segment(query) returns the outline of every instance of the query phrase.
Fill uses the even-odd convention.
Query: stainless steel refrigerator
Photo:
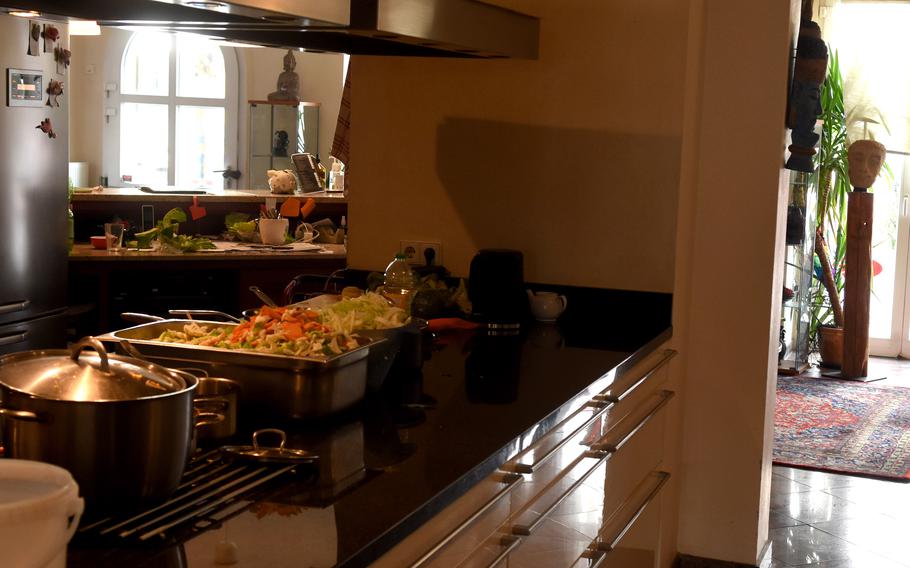
[[[63,347],[65,343],[67,288],[67,262],[68,108],[66,92],[67,76],[59,73],[53,50],[54,46],[69,48],[66,24],[47,20],[31,20],[2,14],[0,18],[0,60],[6,92],[0,108],[0,354],[37,348]],[[44,38],[39,35],[36,55],[29,55],[30,22],[37,23],[43,32],[46,24],[56,27],[61,34],[49,51],[45,51]],[[46,91],[52,79],[64,83],[64,96],[58,98],[59,106],[47,106],[48,95]],[[50,119],[56,137],[52,138],[39,127],[44,119]]]

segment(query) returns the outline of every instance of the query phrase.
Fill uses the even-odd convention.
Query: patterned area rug
[[[910,389],[899,387],[882,387],[840,380],[799,377],[778,377],[773,459],[776,464],[910,481]]]

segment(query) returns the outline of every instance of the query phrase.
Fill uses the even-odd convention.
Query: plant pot
[[[829,368],[841,368],[843,359],[844,333],[843,328],[835,327],[828,327],[818,326],[819,342],[819,349],[821,357],[821,366]]]

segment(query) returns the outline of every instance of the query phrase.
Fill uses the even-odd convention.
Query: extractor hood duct
[[[539,23],[537,18],[475,0],[104,0],[2,0],[8,8],[36,10],[48,18],[52,15],[94,20],[105,26],[130,27],[151,27],[178,32],[188,32],[235,41],[267,46],[368,55],[498,58],[537,58]]]

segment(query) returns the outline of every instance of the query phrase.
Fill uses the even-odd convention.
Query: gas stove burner
[[[135,542],[144,542],[154,538],[172,537],[187,530],[195,533],[212,528],[241,513],[252,505],[254,499],[279,485],[284,486],[297,469],[305,470],[309,477],[316,479],[311,470],[298,464],[285,464],[278,466],[223,460],[220,450],[216,449],[200,455],[191,460],[182,481],[175,494],[165,503],[142,510],[135,510],[98,519],[85,519],[77,534],[77,539],[116,539]]]

